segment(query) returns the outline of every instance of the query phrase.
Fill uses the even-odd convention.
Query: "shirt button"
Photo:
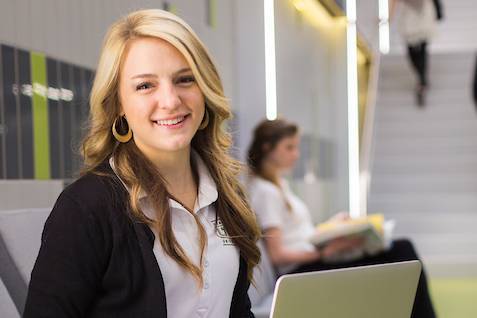
[[[210,266],[209,265],[209,261],[207,260],[205,260],[204,265],[206,267]]]
[[[209,283],[206,282],[204,285],[204,289],[208,289],[209,287]]]

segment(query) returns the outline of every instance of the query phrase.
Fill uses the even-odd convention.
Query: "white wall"
[[[278,113],[299,125],[303,134],[311,140],[311,144],[303,144],[303,155],[308,155],[302,164],[308,172],[312,172],[317,178],[312,182],[305,182],[302,175],[293,180],[293,185],[308,204],[315,220],[318,220],[337,211],[348,210],[347,126],[346,54],[346,35],[343,23],[327,27],[323,26],[319,27],[305,16],[296,11],[292,3],[286,0],[275,1],[277,90]]]
[[[237,93],[237,97],[235,101],[236,109],[240,131],[238,133],[238,137],[239,157],[245,160],[247,148],[251,140],[252,134],[252,130],[259,121],[265,118],[265,57],[264,38],[263,1],[251,0],[232,1],[234,2],[235,29],[234,33],[235,39],[235,88]]]
[[[36,50],[45,53],[49,56],[87,67],[92,68],[96,66],[103,37],[109,25],[115,20],[133,10],[143,8],[162,8],[163,1],[139,0],[102,0],[98,1],[90,0],[0,0],[0,42],[31,50]],[[213,28],[207,25],[205,1],[176,0],[168,2],[177,8],[177,14],[186,20],[194,29],[209,48],[219,67],[227,94],[233,97],[233,32],[232,1],[217,1],[217,27]]]
[[[379,0],[357,0],[357,23],[358,29],[363,38],[372,49],[377,50],[379,49]]]
[[[64,186],[63,180],[17,180],[13,181],[9,180],[0,180],[0,210],[10,210],[34,208],[48,208],[52,207]]]

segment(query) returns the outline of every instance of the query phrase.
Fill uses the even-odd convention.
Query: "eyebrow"
[[[157,75],[155,74],[149,73],[145,73],[143,74],[138,74],[131,77],[131,79],[142,78],[157,78]],[[190,67],[186,67],[174,72],[174,75],[179,75],[179,74],[191,71],[191,69]]]

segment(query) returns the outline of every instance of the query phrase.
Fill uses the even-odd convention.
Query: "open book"
[[[337,255],[335,261],[344,260],[350,260],[359,257],[364,254],[372,255],[384,250],[390,245],[391,235],[394,225],[394,221],[385,221],[383,214],[372,214],[365,217],[354,219],[335,221],[329,221],[318,225],[316,233],[311,238],[311,243],[318,247],[323,247],[332,240],[343,237],[353,237],[358,236],[364,238],[363,246],[359,250],[346,252],[346,255]]]

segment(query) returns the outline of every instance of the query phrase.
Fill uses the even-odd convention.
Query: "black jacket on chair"
[[[66,188],[58,199],[44,227],[40,251],[32,273],[24,314],[24,318],[43,317],[75,317],[154,318],[167,317],[166,298],[163,278],[153,251],[154,235],[148,226],[133,219],[126,206],[128,192],[106,162],[100,169],[109,176],[101,176],[94,174],[87,174]],[[249,284],[247,277],[247,265],[243,258],[240,258],[240,268],[231,303],[230,316],[239,318],[253,317],[247,292]]]

